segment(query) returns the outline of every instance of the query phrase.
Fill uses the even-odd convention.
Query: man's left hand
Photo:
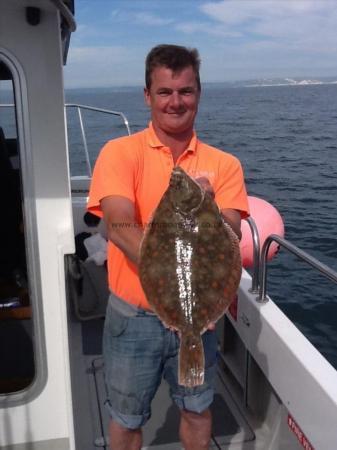
[[[215,194],[212,185],[211,185],[209,180],[205,177],[200,177],[195,179],[195,181],[200,185],[203,190],[207,193],[214,199],[215,198]]]
[[[207,328],[207,330],[214,331],[216,327],[216,323],[214,322],[210,322]]]

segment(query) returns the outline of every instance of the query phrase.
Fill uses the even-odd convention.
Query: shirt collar
[[[161,143],[155,132],[152,122],[150,122],[148,128],[148,143],[150,147],[155,148],[160,148],[165,147],[165,145]],[[194,153],[196,151],[197,145],[197,138],[196,133],[193,129],[193,134],[191,139],[186,150]]]

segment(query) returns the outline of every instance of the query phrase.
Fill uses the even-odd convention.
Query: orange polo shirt
[[[105,197],[113,195],[123,196],[131,200],[136,206],[136,220],[142,227],[148,223],[163,194],[168,187],[170,177],[174,164],[170,149],[162,144],[157,137],[150,122],[149,128],[135,134],[110,141],[103,147],[95,164],[89,196],[88,207],[89,211],[101,217],[103,216],[100,204],[101,200]],[[210,182],[215,194],[215,201],[221,209],[229,208],[239,210],[243,219],[248,216],[248,202],[241,165],[238,159],[231,155],[199,141],[194,133],[188,147],[175,163],[181,167],[193,178],[206,177]],[[108,274],[110,290],[126,301],[138,307],[146,309],[150,308],[140,283],[136,266],[109,240],[108,247]]]

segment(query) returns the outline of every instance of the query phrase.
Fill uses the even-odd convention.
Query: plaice
[[[153,215],[152,219],[145,232],[141,247],[139,273],[143,289],[150,305],[165,325],[176,328],[180,335],[179,366],[178,383],[190,387],[202,384],[204,380],[204,354],[201,336],[211,322],[217,321],[224,313],[234,298],[240,281],[242,270],[238,238],[229,225],[225,223],[216,204],[209,194],[205,193],[200,186],[179,167],[175,167],[172,172],[169,185]]]

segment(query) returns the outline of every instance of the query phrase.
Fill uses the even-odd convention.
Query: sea
[[[298,84],[276,85],[269,81],[266,83],[231,84],[225,83],[204,84],[196,124],[196,130],[200,139],[239,158],[243,166],[248,194],[264,199],[273,205],[281,214],[285,228],[285,238],[337,272],[337,83]],[[268,265],[267,288],[268,295],[337,370],[337,288],[334,283],[285,250],[281,249]],[[127,118],[132,133],[145,128],[150,120],[150,113],[144,102],[142,86],[126,87],[78,89],[66,90],[65,97],[66,102],[122,112]],[[126,134],[126,128],[121,117],[83,110],[82,117],[90,160],[93,165],[101,148],[107,140]],[[68,106],[67,114],[71,175],[82,175],[87,173],[81,128],[77,111]],[[7,137],[11,137],[12,129],[6,127],[6,116],[2,110],[1,122]],[[14,100],[6,92],[0,99],[1,103],[10,103]],[[9,123],[15,123],[14,117],[7,117]]]
[[[337,84],[263,85],[240,86],[216,83],[203,85],[200,107],[196,122],[196,130],[200,139],[238,157],[243,166],[248,194],[268,201],[280,212],[284,223],[286,239],[333,269],[337,272]],[[268,265],[267,293],[278,306],[335,368],[337,368],[337,288],[334,283],[282,248]],[[150,118],[149,110],[144,103],[142,86],[134,87],[75,89],[66,91],[66,102],[92,106],[122,112],[127,117],[132,133],[147,127]],[[125,126],[120,117],[83,111],[88,149],[92,164],[102,146],[109,139],[126,134]],[[83,157],[83,145],[78,116],[74,108],[68,108],[70,158],[71,172],[75,175],[85,174],[87,169]]]

